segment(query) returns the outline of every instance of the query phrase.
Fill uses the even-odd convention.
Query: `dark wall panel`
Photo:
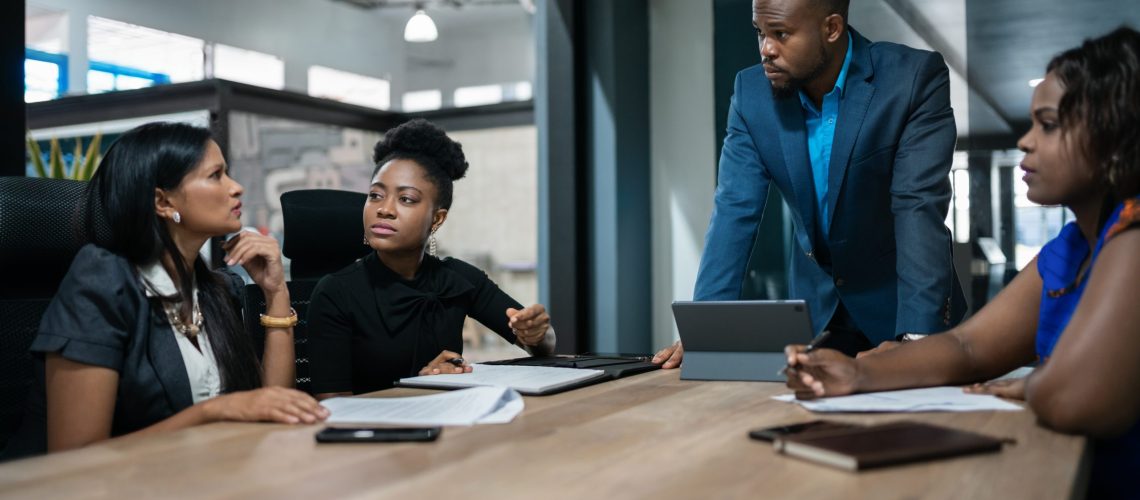
[[[3,153],[0,157],[0,175],[23,176],[25,171],[25,152],[24,143],[26,116],[23,98],[24,74],[25,3],[21,1],[8,1],[0,9],[0,78],[0,114],[3,118],[0,122],[0,149]]]

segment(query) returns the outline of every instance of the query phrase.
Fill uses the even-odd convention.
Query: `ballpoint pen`
[[[802,353],[806,354],[811,352],[820,346],[824,342],[827,340],[830,335],[830,330],[825,330],[818,335],[818,336],[811,340]],[[792,368],[789,364],[777,371],[777,376],[784,376],[789,368]]]

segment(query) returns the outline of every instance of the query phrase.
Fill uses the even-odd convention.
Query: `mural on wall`
[[[229,164],[231,175],[244,186],[243,206],[243,223],[281,239],[283,225],[280,202],[281,193],[299,189],[336,189],[361,192],[366,190],[372,169],[372,147],[382,137],[381,133],[240,112],[230,112]]]

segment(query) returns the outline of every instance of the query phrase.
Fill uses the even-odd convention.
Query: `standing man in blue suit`
[[[770,187],[778,188],[789,204],[794,223],[789,296],[807,301],[815,331],[832,330],[827,346],[853,355],[908,334],[928,334],[945,330],[961,321],[966,306],[953,266],[950,234],[944,223],[952,190],[948,178],[957,131],[949,99],[948,69],[939,54],[890,43],[872,43],[846,25],[848,0],[754,0],[752,17],[759,43],[761,63],[737,74],[720,161],[715,201],[693,300],[737,300]],[[679,366],[684,351],[678,342],[654,355],[654,361],[668,368]]]

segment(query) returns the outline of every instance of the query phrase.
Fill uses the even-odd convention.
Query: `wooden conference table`
[[[1058,434],[1037,426],[1030,411],[1002,412],[851,415],[827,417],[867,423],[911,418],[1017,440],[1001,452],[855,473],[844,472],[775,454],[769,445],[747,438],[749,428],[813,419],[812,413],[769,397],[787,391],[782,385],[770,383],[680,381],[678,370],[652,372],[552,396],[525,398],[526,410],[510,424],[447,428],[435,443],[317,445],[312,436],[323,426],[217,423],[158,436],[120,438],[79,450],[0,465],[0,498],[166,498],[170,497],[313,498],[706,498],[1065,498],[1076,496],[1087,472],[1086,439]],[[382,397],[431,393],[424,390],[396,389],[373,394]]]

